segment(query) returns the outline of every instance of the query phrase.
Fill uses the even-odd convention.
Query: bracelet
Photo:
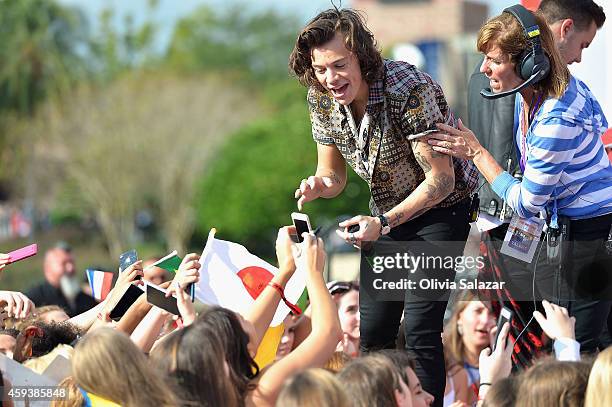
[[[483,382],[481,383],[480,383],[478,387],[480,388],[480,387],[485,385],[492,386],[492,384],[487,382]]]
[[[288,301],[285,296],[283,287],[281,286],[277,283],[273,282],[269,282],[267,285],[277,290],[281,297],[283,301],[290,309],[293,313],[295,315],[301,315],[302,311],[298,306]]]

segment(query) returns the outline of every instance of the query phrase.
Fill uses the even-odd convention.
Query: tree
[[[287,59],[294,43],[299,24],[295,17],[279,15],[273,11],[253,12],[246,3],[233,5],[220,11],[207,6],[202,6],[189,16],[179,21],[176,26],[167,54],[167,61],[170,66],[187,71],[201,70],[231,72],[235,74],[246,73],[258,80],[287,78]]]
[[[11,178],[17,173],[18,165],[22,158],[5,126],[13,119],[6,117],[8,112],[28,116],[32,115],[37,104],[49,97],[60,95],[72,87],[77,79],[85,75],[86,69],[84,56],[79,53],[87,44],[88,32],[84,17],[78,11],[62,6],[51,0],[0,1],[0,69],[0,126],[0,180]]]
[[[39,180],[46,183],[46,193],[51,191],[67,180],[74,182],[80,194],[85,209],[95,217],[107,241],[110,254],[115,257],[134,243],[134,220],[136,212],[150,202],[155,202],[162,232],[169,248],[183,251],[194,228],[193,197],[196,180],[208,166],[209,158],[215,153],[219,141],[260,112],[251,95],[213,76],[180,77],[164,74],[134,74],[123,76],[105,89],[83,86],[63,102],[47,104],[30,124],[22,125],[34,144],[33,154],[29,159],[38,169]]]
[[[22,113],[31,114],[36,103],[51,95],[55,95],[70,88],[74,80],[84,72],[84,60],[79,53],[79,48],[87,43],[87,26],[82,15],[75,10],[61,6],[51,0],[0,1],[0,54],[0,109],[15,110]]]
[[[296,81],[286,81],[268,90],[278,110],[274,114],[243,127],[227,141],[202,177],[196,202],[198,206],[198,229],[203,235],[212,227],[217,227],[219,236],[226,239],[242,242],[263,257],[273,256],[273,241],[279,226],[290,224],[290,213],[298,210],[293,195],[301,179],[313,174],[316,168],[316,145],[312,138],[305,91]],[[331,225],[339,215],[368,213],[368,185],[349,169],[349,178],[343,196],[332,200],[320,199],[306,205],[304,211],[316,225]]]

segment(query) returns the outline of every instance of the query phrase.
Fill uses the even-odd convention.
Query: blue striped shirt
[[[526,147],[526,163],[522,182],[514,178],[505,171],[495,179],[492,185],[493,190],[500,196],[523,218],[529,218],[538,214],[543,208],[551,212],[556,200],[558,214],[567,216],[573,219],[590,218],[612,213],[612,166],[605,152],[601,137],[608,127],[607,121],[598,102],[585,84],[572,76],[568,88],[560,99],[547,98],[538,111],[527,131],[526,142],[522,141],[522,129],[517,125],[523,112],[523,98],[517,93],[515,105],[515,140],[520,157],[524,156],[523,143]]]

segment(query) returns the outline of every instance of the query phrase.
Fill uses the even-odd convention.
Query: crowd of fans
[[[415,373],[413,357],[398,344],[398,348],[359,354],[359,285],[354,282],[333,281],[326,284],[323,274],[326,255],[322,240],[308,234],[297,250],[290,237],[292,228],[280,228],[276,246],[280,272],[273,280],[283,287],[299,266],[305,270],[310,303],[303,315],[288,314],[274,362],[264,367],[259,367],[254,358],[281,298],[277,289],[269,286],[264,289],[246,316],[221,307],[203,307],[197,312],[184,288],[199,280],[200,258],[195,254],[186,255],[175,277],[161,283],[177,296],[180,318],[149,304],[143,294],[117,322],[109,319],[110,310],[130,284],[144,284],[137,278],[144,275],[141,260],[120,274],[108,298],[70,319],[66,308],[56,305],[39,305],[20,292],[0,291],[1,322],[0,352],[37,373],[42,373],[59,354],[70,361],[70,368],[58,385],[66,392],[50,403],[55,406],[95,405],[96,399],[122,406],[186,406],[190,405],[221,406],[263,405],[272,406],[429,406],[434,400]],[[552,355],[536,360],[528,369],[513,368],[511,358],[513,343],[508,339],[509,323],[503,326],[498,336],[492,303],[479,300],[475,293],[467,291],[458,294],[446,324],[443,338],[447,377],[444,406],[612,406],[612,349],[582,359],[574,336],[574,321],[564,308],[544,301],[544,314],[536,313],[535,319],[547,336]],[[51,274],[58,282],[65,273],[77,276],[69,248],[49,249],[45,258],[45,269],[59,253],[66,267],[54,274],[45,270],[46,284],[54,290],[52,297],[64,295],[60,284],[55,288],[48,279]],[[3,406],[11,406],[9,372],[2,372],[4,376]],[[5,267],[8,257],[0,254],[1,269]],[[491,345],[495,340],[498,344],[492,353]]]

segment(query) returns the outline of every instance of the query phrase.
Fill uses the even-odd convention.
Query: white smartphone
[[[308,215],[302,213],[294,212],[291,215],[292,220],[296,230],[298,243],[304,242],[302,235],[304,232],[311,233],[312,230]]]

